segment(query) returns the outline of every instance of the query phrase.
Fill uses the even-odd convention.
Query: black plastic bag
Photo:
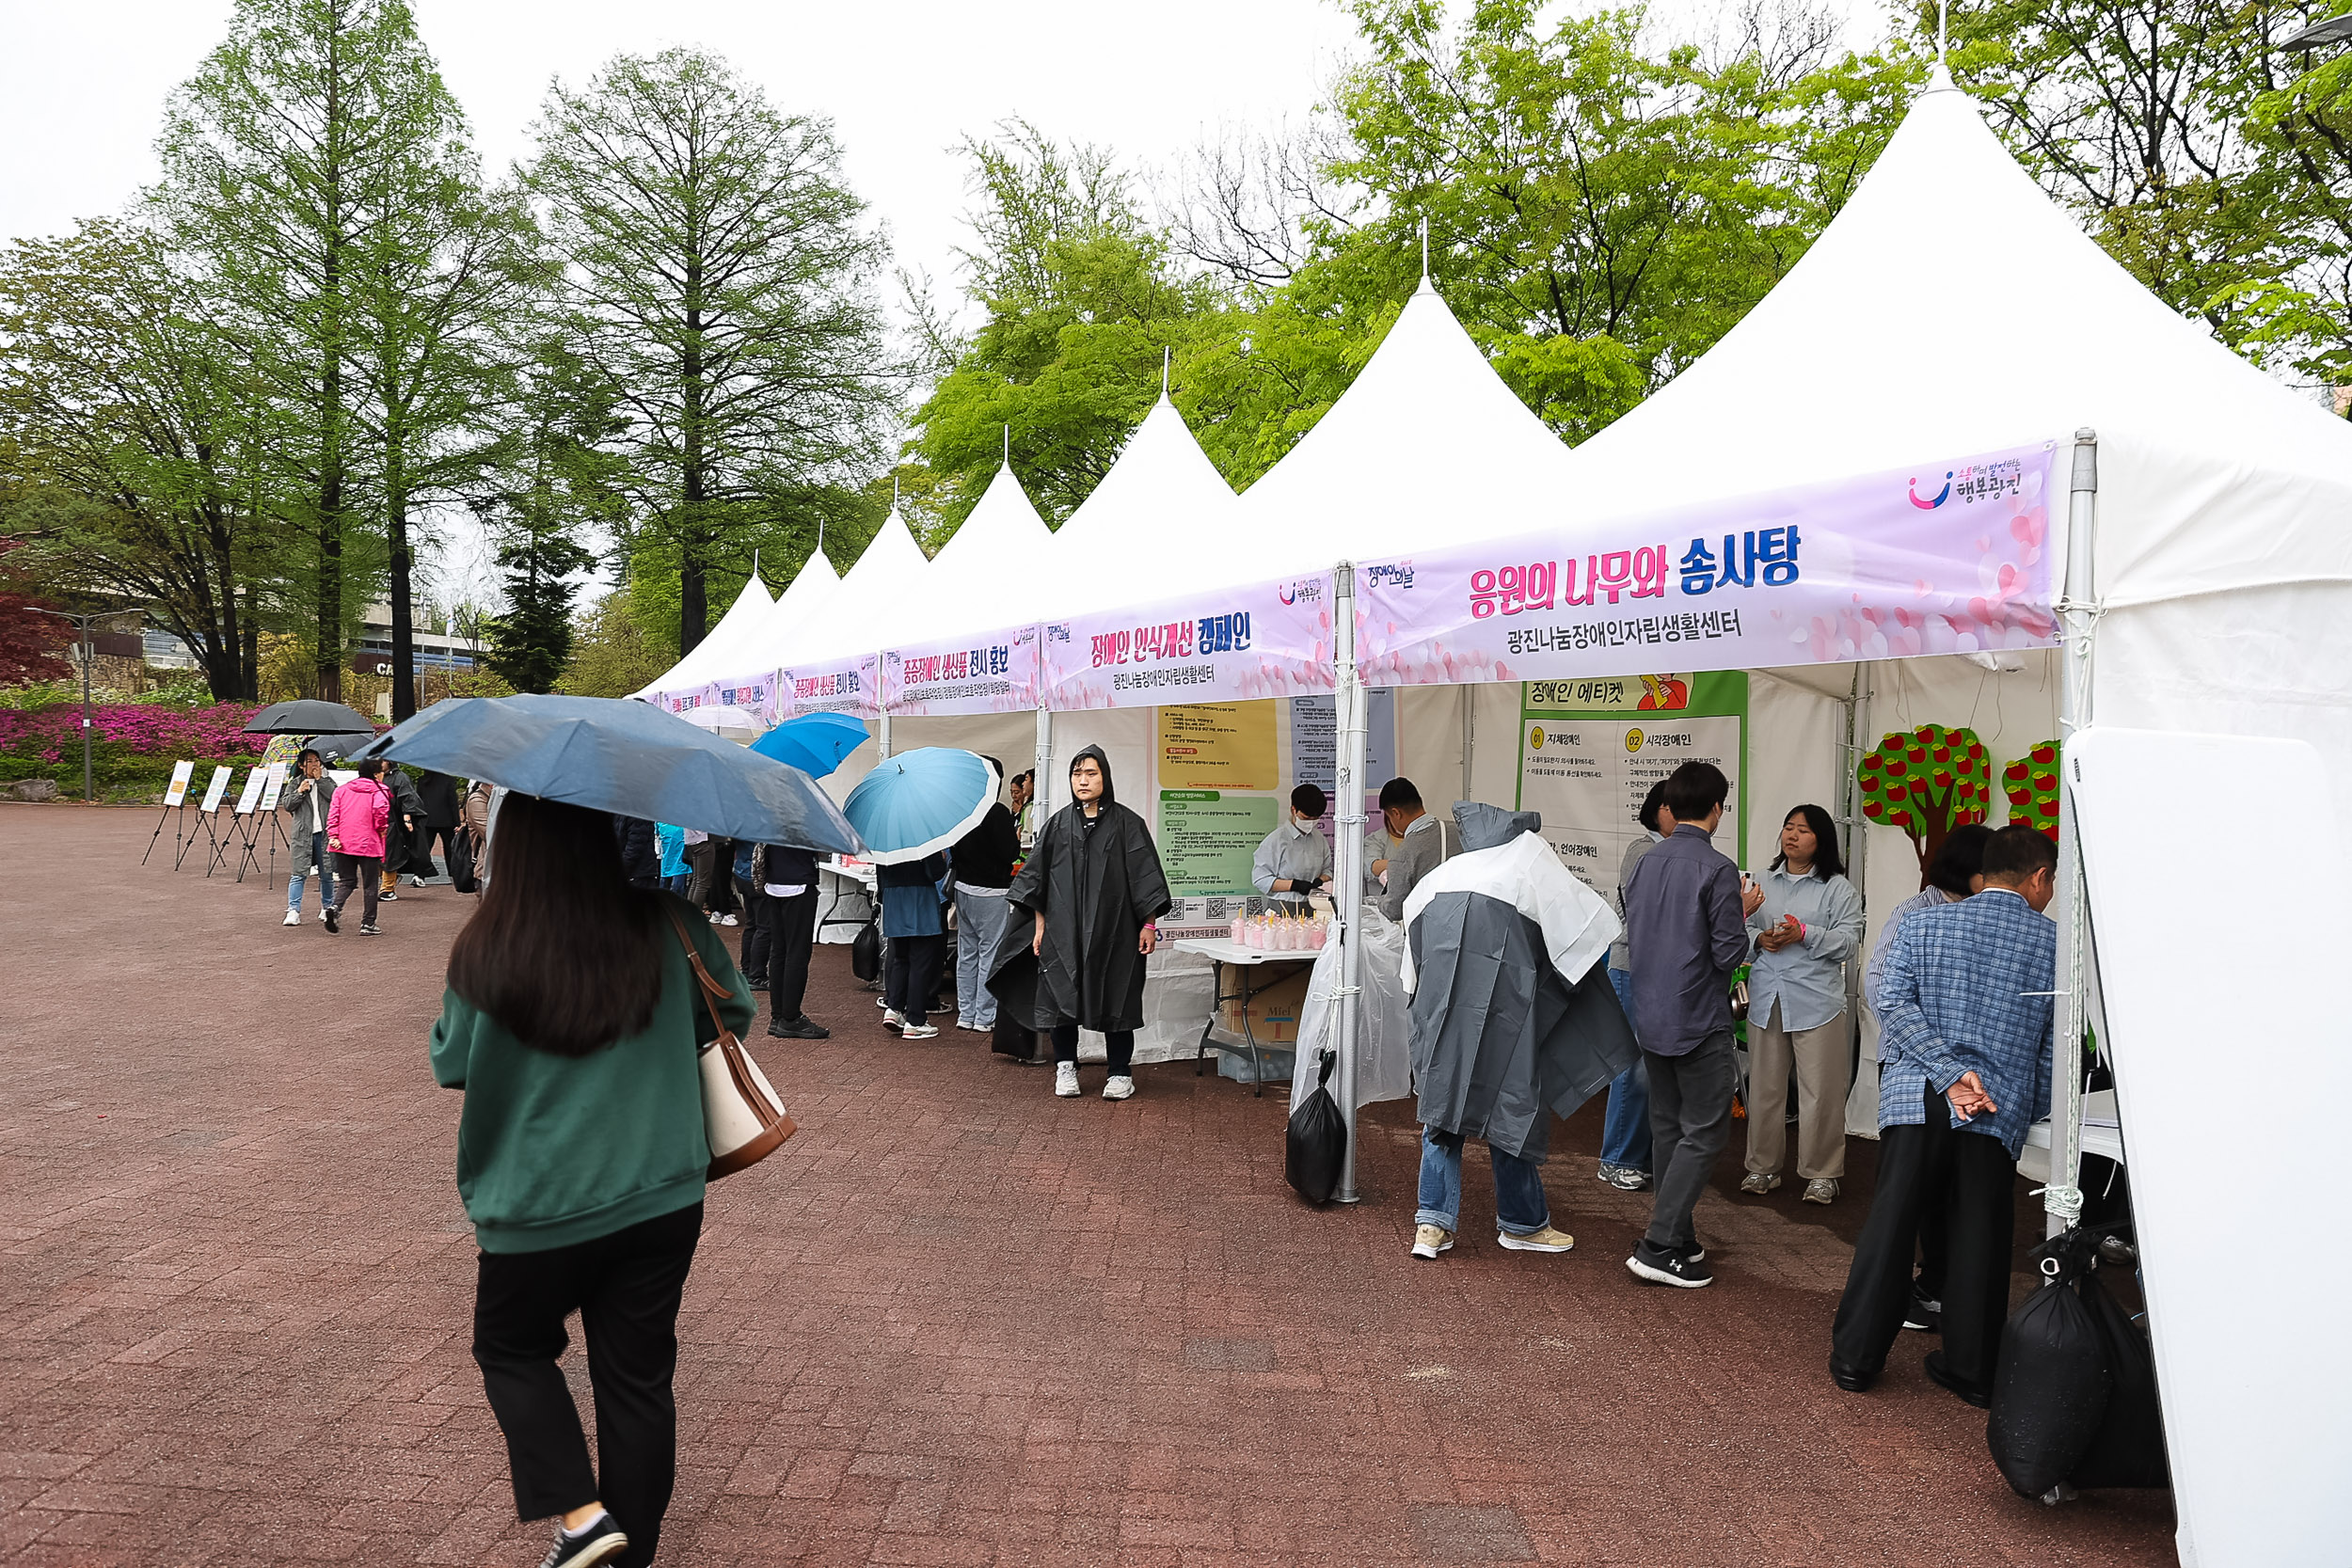
[[[1336,1064],[1336,1053],[1327,1048],[1318,1053],[1320,1064],[1317,1085],[1289,1118],[1286,1141],[1286,1180],[1302,1197],[1318,1205],[1328,1201],[1340,1182],[1347,1148],[1348,1128],[1327,1085]]]
[[[2087,1255],[2096,1243],[2073,1230],[2042,1248],[2045,1284],[2014,1311],[2003,1327],[1987,1428],[1988,1448],[1998,1469],[2019,1496],[2036,1499],[2070,1479],[2106,1415],[2112,1388],[2106,1340],[2089,1307],[2071,1286],[2088,1265]]]
[[[2122,1487],[2169,1488],[2169,1476],[2153,1351],[2147,1335],[2100,1285],[2095,1271],[2084,1275],[2077,1287],[2104,1340],[2113,1386],[2104,1418],[2068,1480],[2078,1488]]]
[[[460,826],[449,840],[449,871],[453,890],[462,895],[479,892],[479,883],[474,870],[475,853],[470,828]]]
[[[882,963],[882,939],[877,926],[870,921],[857,931],[850,945],[850,959],[853,975],[861,982],[872,982],[881,975]]]

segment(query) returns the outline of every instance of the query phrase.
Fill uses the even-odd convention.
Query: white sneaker
[[[937,1026],[927,1023],[916,1025],[913,1024],[907,1025],[901,1030],[902,1037],[908,1039],[924,1039],[936,1037],[940,1032]]]
[[[407,876],[408,884],[413,888],[421,888],[426,885],[425,879],[420,875],[412,873]]]
[[[1136,1085],[1131,1076],[1119,1075],[1108,1077],[1102,1092],[1102,1098],[1111,1101],[1122,1101],[1132,1097],[1136,1091]]]
[[[718,916],[716,923],[724,927],[734,927],[739,925],[738,917],[731,913]]]
[[[884,1008],[882,1022],[884,1027],[895,1032],[902,1032],[905,1028],[905,1022],[903,1016],[894,1009]]]
[[[298,927],[301,923],[301,916],[298,910],[289,907],[281,923],[284,927]]]
[[[1058,1098],[1076,1098],[1081,1093],[1076,1064],[1073,1062],[1057,1062],[1054,1093]]]

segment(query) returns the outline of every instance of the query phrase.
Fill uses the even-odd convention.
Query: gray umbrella
[[[373,733],[373,721],[366,716],[342,704],[310,699],[300,699],[274,704],[262,709],[244,727],[245,733],[264,734],[324,735],[355,732]]]
[[[344,734],[322,734],[310,736],[305,743],[308,748],[318,751],[325,761],[337,762],[354,755],[359,749],[374,740],[379,733],[371,729],[361,733]]]
[[[353,754],[352,762],[386,756],[416,768],[481,780],[543,798],[702,831],[717,836],[847,854],[862,853],[863,844],[839,809],[802,771],[710,735],[659,708],[635,701],[546,695],[521,695],[492,699],[448,699],[434,705]]]

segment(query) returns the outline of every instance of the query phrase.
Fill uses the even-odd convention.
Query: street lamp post
[[[39,612],[69,621],[76,626],[82,643],[82,711],[81,725],[83,744],[86,804],[94,802],[92,752],[91,673],[94,657],[94,623],[100,619],[111,619],[123,613],[117,611],[78,614],[29,606]]]

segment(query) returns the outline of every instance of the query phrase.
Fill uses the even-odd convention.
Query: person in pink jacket
[[[371,760],[358,765],[358,778],[336,790],[329,807],[326,839],[340,888],[326,909],[325,925],[329,934],[338,931],[340,911],[356,888],[364,889],[362,935],[381,934],[376,923],[379,876],[392,800],[380,783],[383,764]]]

